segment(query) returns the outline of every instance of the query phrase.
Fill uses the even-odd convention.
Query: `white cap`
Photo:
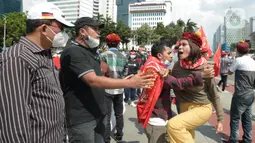
[[[69,27],[73,27],[75,25],[65,20],[64,15],[64,14],[57,6],[53,4],[48,2],[44,2],[33,6],[28,13],[27,18],[28,19],[54,19],[63,24]]]

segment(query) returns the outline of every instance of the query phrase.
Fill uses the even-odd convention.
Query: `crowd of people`
[[[227,82],[227,75],[235,73],[235,90],[232,100],[230,114],[231,120],[230,124],[231,134],[228,142],[233,143],[238,142],[238,135],[239,121],[241,119],[244,131],[243,142],[252,143],[252,106],[254,99],[255,75],[255,61],[247,55],[249,51],[249,43],[242,41],[237,43],[238,58],[232,59],[226,57],[227,53],[223,50],[221,61],[221,80],[217,85],[214,79],[215,72],[212,65],[208,64],[207,47],[203,47],[203,42],[198,32],[184,32],[173,49],[171,44],[166,38],[153,43],[150,54],[142,47],[136,51],[131,49],[125,57],[119,50],[120,37],[115,33],[111,33],[105,37],[108,49],[103,52],[99,53],[98,47],[100,43],[100,29],[104,26],[90,17],[80,17],[74,24],[66,21],[61,10],[53,4],[47,2],[33,6],[27,15],[27,35],[21,38],[21,40],[6,51],[3,51],[0,55],[0,142],[7,143],[59,143],[63,142],[80,143],[111,143],[111,133],[114,132],[113,139],[121,143],[124,133],[124,107],[123,102],[137,109],[137,121],[143,126],[145,134],[148,139],[148,143],[195,143],[195,129],[208,121],[215,108],[217,116],[216,134],[223,131],[224,114],[217,88],[223,83],[222,90],[224,92]],[[66,45],[70,37],[64,32],[65,27],[74,27],[75,35],[70,44]],[[51,50],[57,47],[65,47],[59,59],[54,59]],[[172,99],[176,99],[177,115],[173,116],[171,105]],[[116,119],[116,131],[112,131],[111,118],[113,112]]]

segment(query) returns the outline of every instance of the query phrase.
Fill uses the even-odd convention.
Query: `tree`
[[[231,43],[230,46],[230,51],[235,51],[236,47],[236,43]]]
[[[104,20],[104,16],[102,14],[98,14],[98,15],[93,17],[93,20],[94,18],[97,22],[102,23]]]
[[[122,44],[127,46],[127,43],[131,42],[129,40],[130,37],[131,39],[133,35],[130,27],[126,25],[125,25],[123,21],[118,21],[116,25],[116,33],[120,36]]]
[[[13,43],[17,43],[20,39],[21,36],[25,36],[26,32],[26,17],[25,13],[16,12],[5,14],[7,22],[6,27],[6,46],[9,47],[13,45]],[[3,42],[4,30],[4,20],[2,17],[0,20],[0,43],[4,43]],[[3,44],[1,44],[2,47]]]
[[[184,31],[187,32],[193,32],[197,31],[198,28],[196,23],[191,21],[191,19],[188,19],[188,20],[185,27]]]
[[[135,31],[136,39],[139,45],[145,45],[150,44],[151,40],[151,37],[153,33],[153,30],[148,26],[150,25],[145,24],[143,25]]]
[[[115,33],[116,33],[116,23],[114,23],[110,17],[106,17],[108,18],[103,18],[101,23],[105,25],[103,26],[105,27],[101,28],[100,33],[100,39],[101,43],[104,43],[106,41],[105,38],[108,34]]]

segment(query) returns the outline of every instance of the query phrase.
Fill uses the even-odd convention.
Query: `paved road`
[[[216,134],[215,131],[214,127],[216,124],[217,119],[216,114],[213,114],[209,121],[203,126],[199,127],[196,131],[196,137],[195,142],[198,143],[221,143],[222,138],[223,139],[228,139],[229,133],[230,132],[229,125],[229,114],[232,95],[234,89],[233,84],[234,83],[230,83],[230,85],[226,90],[228,91],[219,93],[220,94],[221,100],[224,110],[224,129],[223,133],[219,134]],[[144,133],[144,131],[142,127],[137,123],[136,112],[136,108],[127,105],[126,107],[126,111],[124,117],[125,126],[124,129],[124,138],[123,136],[124,143],[147,143],[147,139]],[[255,142],[255,106],[253,106],[253,139]],[[174,104],[172,108],[174,113],[175,111],[176,113],[176,108]],[[233,82],[231,78],[228,82]],[[241,140],[242,131],[240,134],[240,138]],[[216,77],[216,81],[220,80]],[[241,130],[241,125],[240,128]]]

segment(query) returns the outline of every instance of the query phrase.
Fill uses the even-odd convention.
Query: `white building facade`
[[[151,28],[156,27],[158,23],[162,22],[164,25],[168,25],[171,21],[172,4],[171,1],[155,1],[157,2],[150,1],[147,1],[138,3],[130,4],[129,7],[129,25],[132,30],[136,30],[142,26],[144,24],[148,24]]]
[[[93,15],[93,0],[47,0],[47,1],[52,3],[59,7],[63,12],[64,13],[67,20],[71,22],[75,22],[78,18],[83,17],[92,17]]]

